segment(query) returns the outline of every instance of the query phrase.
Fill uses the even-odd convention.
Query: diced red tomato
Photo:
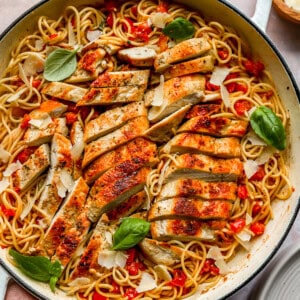
[[[254,204],[252,208],[252,216],[254,217],[259,214],[262,208],[262,205],[261,204],[257,202],[257,203]]]
[[[128,264],[126,264],[125,269],[128,271],[129,275],[134,276],[138,274],[139,272],[139,270],[143,270],[145,269],[144,265],[140,262],[132,261],[134,262],[132,262]]]
[[[247,60],[243,62],[243,66],[244,66],[248,74],[253,75],[257,77],[259,77],[262,73],[264,71],[265,67],[263,63],[259,61],[258,61]]]
[[[157,12],[163,12],[161,13],[165,12],[168,12],[168,6],[167,2],[163,1],[161,1],[157,7]]]
[[[22,129],[27,129],[29,127],[29,123],[31,119],[29,115],[30,114],[25,114],[23,118],[22,122],[20,126]]]
[[[184,287],[187,277],[185,273],[181,270],[175,269],[173,273],[173,279],[169,282],[168,283],[169,286],[180,287]]]
[[[80,299],[85,300],[88,298],[84,297],[84,293],[79,293],[79,295]]]
[[[245,226],[246,224],[245,219],[241,218],[237,218],[239,219],[235,219],[234,221],[230,222],[230,226],[231,230],[235,233],[239,233]]]
[[[112,281],[112,284],[113,288],[112,293],[116,293],[119,294],[120,292],[120,288],[119,284],[118,284],[114,281]]]
[[[138,293],[135,288],[131,287],[130,287],[126,289],[124,296],[129,300],[133,299],[138,296]]]
[[[211,82],[207,80],[205,86],[206,90],[211,91],[216,91],[220,90],[220,86],[212,84]]]
[[[41,80],[33,80],[32,83],[32,87],[37,88],[40,86],[41,82]]]
[[[107,297],[104,296],[99,294],[99,293],[95,291],[93,294],[92,299],[93,300],[107,300]]]
[[[137,38],[145,42],[148,42],[149,40],[149,35],[152,31],[152,29],[148,24],[147,22],[142,22],[144,23],[140,23],[136,28],[135,26],[135,34],[136,38]]]
[[[248,87],[246,85],[238,83],[236,83],[235,90],[236,91],[240,91],[244,93],[246,93],[248,91]]]
[[[137,7],[137,5],[135,5],[131,7],[131,11],[134,16],[137,17],[138,12]]]
[[[260,93],[261,97],[266,97],[268,100],[272,95],[273,97],[273,92],[274,91],[270,90],[269,91],[261,93],[261,95]]]
[[[133,20],[129,18],[125,18],[125,19],[127,22],[126,24],[125,21],[122,25],[123,30],[127,32],[129,32],[133,34],[135,33],[134,21]]]
[[[18,154],[15,159],[15,161],[19,160],[22,164],[26,162],[29,158],[31,154],[33,154],[37,147],[28,147],[24,149],[19,153]]]
[[[0,205],[0,209],[3,214],[7,217],[14,217],[15,215],[15,210],[6,208],[4,205]]]
[[[251,109],[252,108],[252,104],[249,101],[245,100],[239,100],[235,102],[234,107],[235,110],[237,114],[241,116],[245,115],[245,112]]]
[[[49,35],[50,40],[56,39],[55,38],[59,35],[56,33],[52,34]]]
[[[107,17],[106,22],[109,27],[112,28],[113,26],[114,19],[113,14],[114,13],[110,12]]]
[[[220,272],[219,268],[216,266],[215,265],[215,261],[212,259],[206,259],[206,260],[203,267],[201,271],[201,274],[205,274],[209,273],[214,276],[218,275]]]
[[[111,0],[107,0],[109,1],[104,1],[105,4],[104,5],[107,11],[112,12],[117,10],[117,5],[118,7],[117,1]]]
[[[67,125],[72,125],[76,120],[77,122],[78,117],[76,113],[70,112],[68,112],[65,114],[66,120]]]
[[[265,225],[263,223],[259,222],[256,222],[250,225],[250,229],[257,237],[257,235],[261,235],[263,234],[265,229]]]
[[[264,168],[263,166],[259,166],[258,170],[257,171],[254,175],[251,176],[249,180],[252,181],[260,181],[264,178],[265,174]]]
[[[245,200],[248,196],[248,191],[246,185],[239,185],[238,188],[238,197],[241,199]]]
[[[126,251],[126,252],[128,256],[127,261],[126,259],[126,264],[130,264],[130,263],[134,262],[137,255],[137,252],[135,248],[131,248]]]
[[[218,50],[218,55],[221,59],[225,60],[228,56],[229,54],[227,49],[222,49],[224,50]]]

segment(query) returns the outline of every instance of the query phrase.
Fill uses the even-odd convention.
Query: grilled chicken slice
[[[216,113],[220,112],[221,108],[221,104],[215,103],[204,103],[202,104],[194,105],[191,109],[186,115],[185,118],[189,119],[200,116],[209,116]]]
[[[163,95],[162,104],[159,106],[152,106],[148,114],[149,121],[153,123],[157,122],[161,120],[174,112],[179,109],[183,106],[196,104],[202,100],[204,96],[203,92],[205,87],[205,78],[200,75],[186,75],[188,76],[176,77],[164,82],[163,91]],[[153,102],[155,92],[152,90],[145,95],[145,101],[146,105]]]
[[[72,191],[68,195],[61,207],[53,219],[44,237],[39,246],[43,252],[45,252],[48,257],[52,257],[54,254],[58,245],[62,242],[65,234],[72,228],[76,227],[76,219],[79,214],[81,209],[86,201],[87,196],[89,189],[83,178],[79,178],[74,184]]]
[[[150,168],[146,167],[142,167],[143,161],[131,160],[133,161],[127,161],[109,170],[96,180],[96,181],[91,189],[87,202],[88,209],[88,217],[92,222],[96,222],[102,214],[110,211],[144,188],[149,171],[150,173]]]
[[[241,157],[241,149],[240,140],[235,137],[231,137],[217,138],[198,134],[190,133],[180,133],[174,137],[162,148],[161,153],[187,153],[185,152],[193,153],[200,153],[214,156],[224,158]]]
[[[134,47],[120,50],[118,53],[118,57],[122,60],[127,62],[134,66],[142,67],[146,67],[153,66],[154,60],[156,56],[156,52],[153,48],[145,46],[141,46],[143,47]]]
[[[147,117],[138,117],[131,120],[126,124],[122,127],[112,132],[105,136],[101,137],[87,145],[85,151],[83,159],[82,166],[85,167],[95,159],[106,152],[110,151],[121,145],[126,143],[132,140],[137,137],[142,136],[149,127],[149,125]]]
[[[146,87],[147,85],[150,73],[150,70],[131,70],[129,71],[122,71],[110,72],[106,72],[102,74],[93,82],[92,81],[91,87],[99,88],[100,87],[109,87],[132,86],[141,86]]]
[[[238,137],[242,137],[246,134],[248,125],[248,121],[244,120],[237,120],[224,117],[199,116],[194,118],[190,119],[186,122],[179,128],[178,132],[186,132],[199,133],[206,134],[218,137],[233,136]]]
[[[61,134],[65,136],[68,134],[68,129],[66,125],[66,119],[64,118],[55,118],[46,128],[38,129],[40,128],[35,128],[32,126],[26,130],[25,134],[24,135],[24,140],[27,145],[32,146],[38,146],[47,143],[51,142],[52,139],[55,133]]]
[[[206,56],[187,61],[182,62],[174,65],[169,68],[163,73],[166,80],[167,79],[173,78],[175,77],[182,76],[195,73],[206,73],[211,72],[214,68],[214,63],[215,59],[211,55],[207,55],[209,56]]]
[[[238,158],[228,159],[222,159],[204,155],[200,154],[194,154],[186,153],[176,157],[176,166],[173,162],[166,172],[164,180],[166,182],[177,179],[185,178],[200,179],[208,181],[235,181],[243,176],[243,164]]]
[[[130,197],[130,198],[126,200],[115,208],[107,213],[107,215],[110,221],[111,220],[116,221],[121,219],[122,218],[129,216],[146,203],[147,199],[146,191],[142,191],[138,193]]]
[[[181,258],[181,256],[184,250],[181,248],[164,242],[160,242],[152,239],[146,238],[144,238],[138,245],[142,252],[144,256],[156,265],[161,264],[168,266],[172,266],[180,262]]]
[[[218,200],[203,200],[186,198],[176,197],[154,203],[150,208],[148,217],[149,221],[152,221],[166,219],[192,219],[199,220],[222,219],[226,219],[230,217],[233,205],[230,201]]]
[[[165,51],[157,55],[154,62],[154,67],[157,72],[162,72],[173,64],[184,61],[194,58],[198,57],[209,51],[212,47],[206,38],[194,38],[183,41],[172,48]]]
[[[15,186],[19,188],[21,191],[26,189],[49,167],[50,163],[50,150],[48,144],[43,144],[35,150],[33,154],[29,158],[22,166],[21,169],[17,170],[13,175],[14,181]]]
[[[144,161],[144,166],[153,166],[158,163],[157,153],[157,149],[156,144],[141,137],[139,137],[113,150],[102,155],[90,164],[84,172],[84,178],[87,182],[89,184],[93,183],[97,178],[110,168],[118,165],[126,161],[139,159]]]
[[[43,117],[43,114],[47,113],[50,117],[55,118],[57,118],[61,116],[67,109],[67,105],[65,105],[57,101],[51,100],[47,100],[43,102],[42,102],[39,108],[36,109],[30,112],[30,117],[34,119],[39,119]]]
[[[179,125],[182,121],[186,113],[190,108],[190,105],[186,105],[174,113],[160,121],[152,126],[145,132],[144,136],[155,142],[160,142],[160,143],[169,141],[170,138],[175,135],[177,129]]]
[[[138,102],[134,102],[121,107],[117,107],[110,110],[108,110],[103,113],[97,118],[92,120],[86,124],[84,132],[84,142],[88,143],[115,130],[119,128],[125,124],[130,120],[136,117],[143,116],[147,117],[147,109],[146,109],[143,101]]]
[[[207,200],[212,199],[220,199],[232,201],[236,200],[237,194],[237,184],[233,182],[208,182],[201,180],[186,178],[182,178],[174,181],[169,182],[163,186],[159,194],[156,199],[158,201],[170,198],[177,197],[188,197],[199,198]]]
[[[166,220],[160,220],[151,222],[151,234],[152,238],[161,241],[168,241],[173,239],[182,241],[201,240],[206,240],[211,241],[216,239],[215,230],[213,230],[207,226],[206,222],[197,220],[184,220],[180,219],[172,220],[168,219]]]
[[[75,102],[76,103],[82,99],[86,93],[87,89],[79,87],[75,85],[69,84],[62,82],[50,82],[43,85],[42,93],[47,95],[61,99],[67,101]]]
[[[52,141],[51,148],[51,167],[46,179],[45,186],[43,191],[39,200],[38,207],[43,210],[47,218],[48,223],[52,218],[56,212],[60,205],[65,195],[67,188],[63,183],[72,176],[73,168],[73,162],[71,156],[71,144],[70,140],[63,136],[59,134],[55,134]]]

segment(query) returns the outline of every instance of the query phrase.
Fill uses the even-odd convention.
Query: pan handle
[[[251,19],[261,30],[265,32],[266,30],[272,4],[272,0],[257,0],[257,1],[254,14]]]
[[[5,299],[6,292],[8,283],[11,278],[5,270],[0,266],[0,299]]]

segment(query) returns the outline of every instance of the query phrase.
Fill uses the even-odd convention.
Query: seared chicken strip
[[[216,158],[200,154],[194,154],[186,153],[188,154],[183,154],[176,157],[176,166],[173,162],[167,170],[165,176],[165,182],[177,179],[186,178],[200,179],[208,181],[235,181],[243,176],[243,164],[240,159],[236,158],[230,159],[224,159]]]
[[[190,119],[179,128],[178,132],[184,132],[201,133],[210,135],[218,137],[233,136],[238,137],[242,137],[246,134],[248,125],[248,121],[244,120],[231,119],[226,117],[218,117],[201,116]]]
[[[208,182],[201,180],[186,178],[182,178],[177,180],[169,182],[163,186],[159,194],[156,199],[158,201],[170,198],[177,197],[194,197],[208,200],[211,199],[220,199],[232,201],[236,200],[237,196],[237,184],[233,182]]]
[[[143,116],[147,117],[147,110],[144,105],[143,101],[139,102],[134,102],[121,107],[117,107],[110,110],[108,110],[103,113],[97,118],[92,120],[86,124],[84,132],[84,142],[88,143],[115,130],[119,128],[125,124],[130,120],[136,117]]]
[[[222,219],[226,219],[230,217],[233,205],[230,201],[216,200],[203,200],[178,197],[156,202],[152,205],[149,211],[148,219],[151,221],[166,219],[194,219],[199,220]]]
[[[201,103],[203,104],[194,105],[191,109],[186,115],[185,118],[189,119],[200,116],[209,116],[211,115],[219,112],[221,108],[221,104],[209,103]]]
[[[164,82],[163,89],[162,102],[160,106],[152,106],[148,114],[149,121],[153,123],[157,122],[168,116],[183,106],[196,104],[202,100],[204,96],[205,78],[200,75],[186,75],[188,76],[177,77]],[[150,103],[151,104],[154,98],[155,93],[154,90],[150,90],[145,96],[145,101],[146,105]]]
[[[134,47],[120,50],[118,53],[118,57],[122,60],[127,62],[134,66],[145,67],[153,66],[154,60],[156,56],[156,52],[153,48],[146,46],[142,46],[140,47]]]
[[[57,101],[51,100],[46,100],[41,103],[40,107],[30,112],[30,117],[34,119],[40,119],[45,113],[49,114],[49,116],[53,118],[57,118],[61,116],[67,109],[67,105],[65,105]]]
[[[235,137],[231,137],[217,138],[198,134],[188,133],[180,133],[174,137],[162,148],[161,153],[187,153],[185,152],[193,153],[200,153],[214,156],[224,158],[241,157],[241,149],[240,140]]]
[[[99,88],[100,87],[108,87],[131,86],[141,86],[146,87],[147,85],[150,73],[150,70],[132,70],[128,71],[124,71],[106,72],[102,74],[93,82],[92,81],[91,87]]]
[[[91,163],[84,172],[84,177],[88,184],[92,183],[101,175],[110,168],[118,165],[126,161],[138,159],[143,159],[145,166],[152,166],[158,163],[157,153],[157,149],[156,144],[141,137],[135,139],[113,150],[102,155]]]
[[[20,189],[21,191],[24,190],[32,184],[50,165],[50,150],[48,144],[44,144],[37,148],[34,152],[29,158],[22,166],[21,169],[17,170],[13,175],[14,181],[14,185]]]
[[[96,180],[91,190],[87,201],[87,205],[89,209],[88,214],[89,219],[93,222],[96,222],[102,214],[110,211],[135,194],[143,189],[148,175],[151,169],[147,167],[143,167],[143,160],[133,160],[131,161],[127,161],[109,170]]]
[[[206,38],[193,38],[184,41],[176,45],[172,48],[165,51],[157,55],[154,62],[154,67],[157,72],[162,72],[173,64],[187,60],[200,56],[209,51],[212,47]]]
[[[48,257],[52,257],[54,254],[58,245],[62,242],[65,234],[72,228],[76,227],[76,219],[79,214],[81,209],[86,201],[87,195],[89,190],[88,186],[82,178],[79,178],[75,183],[71,191],[68,195],[61,207],[51,222],[50,226],[47,231],[42,241],[39,246],[41,248],[41,252],[44,253],[45,252]]]
[[[110,151],[123,144],[130,141],[139,136],[142,136],[149,127],[149,123],[147,117],[138,117],[131,120],[126,124],[122,127],[112,132],[105,136],[99,138],[86,146],[82,164],[83,167],[85,167],[95,159],[106,152]]]
[[[175,264],[180,262],[181,256],[183,252],[183,249],[179,247],[162,242],[147,238],[144,238],[138,245],[145,257],[157,265],[160,264],[168,266],[176,265]]]
[[[86,93],[87,93],[87,89],[83,88],[70,84],[69,84],[62,82],[50,82],[43,85],[42,93],[51,96],[67,101],[75,102],[76,103],[83,98]]]
[[[209,56],[202,57],[187,61],[179,63],[174,65],[169,68],[163,73],[165,78],[168,79],[180,76],[182,76],[195,73],[206,73],[211,72],[214,68],[214,63],[215,59],[211,55],[207,55]]]

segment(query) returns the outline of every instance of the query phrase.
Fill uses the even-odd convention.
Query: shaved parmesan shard
[[[97,40],[102,34],[103,33],[99,30],[94,30],[92,31],[87,31],[87,38],[89,42],[91,42]]]
[[[267,146],[262,153],[256,160],[255,158],[255,162],[259,165],[262,165],[268,162],[271,157],[273,156],[276,151],[276,149],[270,146]]]
[[[45,44],[44,43],[42,39],[39,39],[35,41],[35,47],[37,51],[41,51],[43,48]]]
[[[142,277],[140,282],[136,289],[137,292],[139,293],[151,290],[157,287],[156,281],[155,280],[151,275],[146,272],[142,272]]]
[[[17,101],[23,94],[24,93],[28,90],[28,87],[25,87],[21,89],[14,94],[8,97],[6,101],[6,102],[11,103]]]
[[[53,121],[49,114],[47,113],[43,113],[45,114],[41,114],[39,119],[33,119],[35,118],[30,119],[29,124],[39,129],[44,129],[48,127]]]
[[[112,233],[108,231],[106,231],[105,234],[105,240],[111,247],[113,244]]]
[[[64,198],[65,197],[67,192],[71,192],[72,189],[74,185],[74,181],[71,175],[66,170],[62,170],[59,177],[59,182],[58,180],[57,185],[58,195],[62,198]]]
[[[14,172],[22,168],[22,165],[18,159],[17,162],[9,164],[5,171],[3,173],[4,176],[7,177],[11,176]]]
[[[267,146],[267,144],[252,130],[250,130],[247,135],[246,139],[253,145],[256,146]]]
[[[25,60],[23,66],[26,76],[32,76],[37,74],[43,72],[45,63],[45,60],[41,54],[35,53],[30,53],[26,59]]]
[[[4,149],[2,145],[0,145],[0,161],[4,162],[2,163],[7,163],[9,160],[11,156],[11,154],[9,152]]]
[[[77,43],[76,38],[74,33],[72,24],[71,20],[69,20],[68,25],[68,44],[72,46],[75,46]]]
[[[230,268],[229,267],[225,261],[226,260],[221,259],[220,260],[216,260],[215,263],[215,264],[219,269],[221,275],[224,275],[229,273],[230,272]]]
[[[247,225],[251,224],[253,220],[252,216],[247,213],[246,214],[246,219],[245,217],[246,222],[246,226]]]
[[[19,76],[23,82],[24,82],[26,86],[30,88],[30,84],[24,69],[21,63],[20,62],[18,66],[19,70]]]
[[[68,283],[69,286],[80,286],[89,284],[91,280],[89,278],[85,277],[79,277],[74,280]]]
[[[6,177],[4,177],[0,182],[0,193],[1,193],[8,188],[10,183],[9,184],[9,179]]]
[[[36,198],[31,198],[29,202],[23,207],[22,212],[20,216],[20,219],[23,220],[24,220],[31,210],[36,200]]]
[[[115,262],[116,266],[118,266],[122,268],[124,268],[125,267],[128,256],[123,252],[121,251],[116,251]]]
[[[219,67],[215,67],[215,68],[210,79],[210,82],[215,85],[221,85],[225,79],[228,74],[229,74],[230,70],[229,68]]]
[[[219,247],[215,246],[212,246],[209,250],[207,254],[207,258],[210,258],[216,260],[223,259],[223,256]]]
[[[250,160],[250,159],[245,162],[244,163],[244,170],[247,177],[247,178],[251,178],[258,170],[259,166],[257,162],[253,160]]]
[[[241,241],[245,242],[249,242],[252,236],[251,235],[251,234],[244,230],[243,230],[237,234],[237,236]]]
[[[158,12],[150,16],[151,22],[154,26],[160,28],[164,28],[167,22],[170,18],[171,17],[168,13],[164,12]]]
[[[152,106],[161,106],[163,104],[164,92],[164,76],[162,75],[160,75],[160,84],[156,87],[154,92],[153,101],[151,103]]]
[[[226,108],[230,107],[231,104],[230,99],[229,92],[228,92],[226,87],[222,84],[221,85],[221,97],[224,103],[225,107],[228,107]]]
[[[104,250],[100,252],[98,258],[98,264],[108,269],[110,269],[114,267],[119,267],[124,268],[128,257],[124,252],[120,251],[106,250]]]

